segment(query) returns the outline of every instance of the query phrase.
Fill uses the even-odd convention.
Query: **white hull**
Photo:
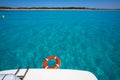
[[[91,72],[79,70],[75,70],[63,69],[29,69],[29,70],[24,78],[24,80],[97,80],[97,79]],[[15,74],[17,70],[17,69],[13,70],[0,71],[0,74],[11,74],[9,73]],[[19,74],[18,72],[17,76],[23,75],[25,73],[26,69],[20,69]]]

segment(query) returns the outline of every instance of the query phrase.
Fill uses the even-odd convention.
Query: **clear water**
[[[61,60],[61,64],[60,69],[71,69],[86,70],[90,71],[97,76],[99,80],[120,80],[120,11],[65,11],[59,10],[61,11],[0,11],[0,15],[5,15],[5,19],[0,18],[0,70],[12,69],[17,68],[21,66],[24,68],[28,66],[28,65],[32,68],[43,68],[42,64],[45,58],[52,55],[58,56]],[[54,62],[49,62],[49,64],[54,64]]]

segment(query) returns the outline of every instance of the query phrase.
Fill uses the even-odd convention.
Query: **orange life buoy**
[[[43,63],[43,67],[46,69],[57,69],[60,65],[60,59],[58,57],[54,56],[49,56],[49,57],[45,59]],[[51,67],[47,65],[47,62],[52,59],[55,59],[56,61],[56,65]]]

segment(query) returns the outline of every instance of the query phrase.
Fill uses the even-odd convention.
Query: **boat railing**
[[[19,70],[23,67],[19,67],[15,74],[16,76],[22,80],[24,80],[25,77],[29,69],[29,66],[28,66],[24,74],[22,75],[16,75],[21,71]]]

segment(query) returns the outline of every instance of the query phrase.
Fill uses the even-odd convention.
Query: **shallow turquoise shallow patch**
[[[0,18],[0,70],[12,69],[17,68],[21,66],[24,68],[28,66],[28,65],[32,68],[42,68],[42,64],[44,59],[49,56],[53,55],[58,56],[61,60],[61,64],[60,69],[71,69],[86,70],[90,71],[97,76],[99,80],[120,80],[120,26],[120,11],[65,11],[59,10],[61,11],[0,11],[0,15],[5,15],[5,19]],[[52,64],[54,63],[50,63],[48,64]]]

